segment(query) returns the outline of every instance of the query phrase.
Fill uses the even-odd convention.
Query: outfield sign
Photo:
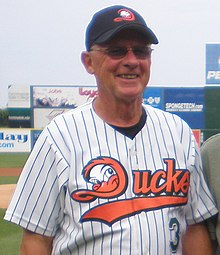
[[[35,129],[39,129],[43,128],[50,123],[52,119],[60,114],[65,112],[71,109],[73,109],[85,103],[90,101],[96,97],[98,93],[97,87],[95,86],[46,86],[33,85],[31,88],[31,95],[32,117],[32,125]]]
[[[193,132],[193,134],[198,145],[199,148],[201,145],[201,130],[197,129],[192,130]]]
[[[165,111],[173,113],[179,116],[187,122],[192,129],[203,129],[205,128],[204,121],[205,123],[204,116],[205,106],[204,93],[204,89],[202,88],[170,88],[164,90],[164,101]]]
[[[163,89],[154,87],[148,87],[144,90],[143,97],[143,103],[146,104],[153,106],[151,107],[162,109],[163,101],[162,102],[163,94]]]
[[[31,126],[31,109],[29,108],[8,108],[9,118],[8,116],[9,127],[12,128],[21,128],[19,127],[26,128],[30,128]]]
[[[0,129],[0,152],[30,152],[31,148],[30,129]]]
[[[35,129],[42,129],[51,122],[52,119],[61,114],[70,110],[72,109],[66,108],[34,108],[33,111],[33,120],[32,127],[33,125]]]
[[[30,90],[29,86],[21,86],[11,85],[9,86],[8,87],[8,108],[30,108]]]
[[[97,87],[93,86],[38,86],[31,86],[32,104],[34,108],[74,108],[84,103],[89,101],[95,97],[97,96],[98,92]]]
[[[206,44],[206,84],[220,84],[220,43],[218,44]]]

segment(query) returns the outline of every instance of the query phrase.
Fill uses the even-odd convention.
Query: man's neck
[[[126,136],[130,138],[130,139],[134,139],[137,134],[138,134],[145,124],[146,122],[147,116],[146,112],[143,107],[142,110],[142,114],[140,119],[138,123],[132,126],[128,127],[120,127],[112,125],[111,126],[116,130]]]
[[[97,115],[106,122],[112,125],[120,127],[127,127],[132,126],[138,123],[142,114],[142,101],[136,101],[132,103],[121,102],[116,104],[112,103],[104,103],[99,97],[95,99],[93,103],[93,107]]]

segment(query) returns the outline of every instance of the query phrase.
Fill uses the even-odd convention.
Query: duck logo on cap
[[[134,15],[130,10],[126,9],[122,9],[118,10],[118,13],[120,17],[115,18],[114,20],[115,22],[128,21],[133,21],[135,20],[135,16]]]

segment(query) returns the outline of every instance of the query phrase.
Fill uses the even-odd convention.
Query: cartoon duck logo
[[[127,181],[128,179],[127,174],[123,166],[115,159],[108,157],[99,157],[95,159],[92,159],[85,167],[82,172],[84,178],[86,182],[92,184],[92,190],[85,189],[77,190],[72,193],[72,198],[77,201],[82,202],[91,202],[98,198],[113,198],[119,196],[124,193],[127,187]]]
[[[119,17],[115,18],[114,21],[116,22],[120,22],[124,20],[127,21],[133,21],[135,20],[135,16],[134,15],[130,10],[126,9],[121,9],[119,10],[118,11]]]
[[[89,203],[94,201],[99,198],[106,199],[107,203],[102,203],[96,206],[92,207],[81,216],[80,222],[82,223],[86,221],[98,221],[106,224],[110,226],[117,221],[145,211],[160,209],[166,207],[180,206],[187,203],[187,196],[189,185],[189,171],[185,169],[175,169],[175,159],[164,159],[166,166],[165,170],[161,169],[153,172],[148,170],[137,171],[133,170],[133,196],[129,198],[118,199],[113,200],[124,194],[128,186],[128,177],[125,169],[121,163],[114,158],[106,157],[99,157],[89,161],[82,171],[83,179],[90,185],[91,189],[79,189],[72,192],[71,195],[72,199],[81,203]],[[155,194],[152,197],[151,194]]]

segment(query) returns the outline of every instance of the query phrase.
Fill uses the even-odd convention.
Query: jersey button
[[[133,149],[130,149],[130,155],[132,156],[136,156],[137,155],[137,151]]]

